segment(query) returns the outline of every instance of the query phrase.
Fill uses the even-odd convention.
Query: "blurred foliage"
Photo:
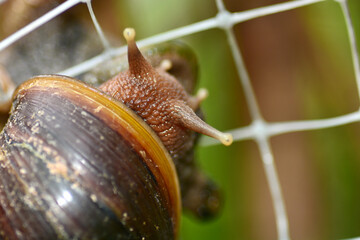
[[[322,187],[323,201],[324,221],[328,230],[326,234],[331,239],[336,239],[360,236],[360,208],[358,204],[360,200],[360,194],[356,187],[360,185],[360,177],[359,173],[360,167],[359,161],[360,153],[358,145],[359,141],[359,123],[314,132],[311,139],[311,147],[319,176],[319,183]],[[311,33],[313,45],[317,51],[318,58],[317,73],[312,75],[320,77],[321,81],[316,81],[314,88],[324,96],[319,100],[313,92],[304,93],[308,113],[312,116],[315,111],[321,116],[334,116],[359,110],[359,95],[353,71],[353,66],[344,19],[337,2],[316,5],[307,11],[304,18],[307,28]],[[349,1],[350,12],[357,39],[359,39],[360,2],[356,1]],[[329,78],[331,79],[330,84],[325,81]],[[356,46],[360,46],[359,40]]]

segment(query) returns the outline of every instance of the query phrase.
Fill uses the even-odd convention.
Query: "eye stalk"
[[[134,29],[132,28],[125,28],[123,32],[124,38],[125,38],[127,42],[132,41],[134,41],[136,33]]]

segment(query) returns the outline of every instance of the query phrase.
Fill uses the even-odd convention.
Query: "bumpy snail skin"
[[[139,115],[150,125],[160,138],[172,156],[175,160],[181,158],[186,151],[192,147],[191,141],[192,137],[191,130],[216,138],[226,145],[231,144],[232,140],[231,135],[222,133],[203,122],[194,112],[203,98],[189,96],[179,82],[162,68],[154,69],[146,60],[138,49],[134,40],[135,36],[135,31],[129,28],[124,30],[124,36],[128,43],[128,52],[129,70],[121,73],[112,79],[100,86],[100,89],[117,99],[122,101]]]

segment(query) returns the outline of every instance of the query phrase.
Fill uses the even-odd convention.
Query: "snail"
[[[193,167],[193,145],[198,136],[195,132],[208,135],[217,139],[226,145],[232,144],[231,134],[222,133],[206,124],[196,113],[202,100],[206,97],[206,91],[201,91],[195,96],[190,96],[176,79],[166,71],[171,68],[171,61],[165,61],[156,69],[144,58],[135,43],[135,30],[125,28],[124,35],[128,44],[129,70],[121,73],[96,88],[69,77],[54,75],[37,76],[21,84],[15,91],[10,117],[0,136],[0,237],[7,239],[176,239],[178,235],[181,207],[187,208],[200,217],[211,216],[219,208],[217,188]],[[203,191],[194,198],[193,191]]]

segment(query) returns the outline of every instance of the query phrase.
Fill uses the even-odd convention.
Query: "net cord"
[[[66,11],[75,5],[83,1],[79,0],[67,0],[62,4],[35,20],[19,30],[8,37],[0,41],[0,51],[1,51],[8,47],[17,41],[36,29],[62,13]]]

